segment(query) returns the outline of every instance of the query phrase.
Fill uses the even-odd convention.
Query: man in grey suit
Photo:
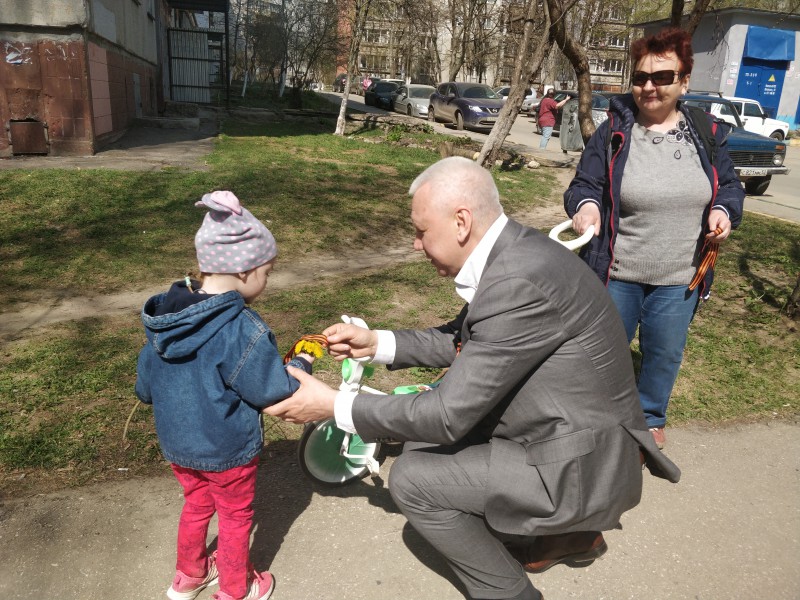
[[[456,319],[442,326],[423,330],[373,331],[342,323],[326,329],[331,354],[339,358],[368,356],[394,370],[413,366],[450,367],[438,388],[418,394],[383,396],[339,392],[303,373],[292,369],[302,386],[293,397],[265,411],[295,423],[335,417],[338,426],[368,439],[388,437],[408,443],[391,468],[389,487],[395,502],[414,528],[441,553],[474,599],[540,600],[524,571],[540,572],[560,562],[591,561],[607,549],[601,532],[616,527],[622,513],[638,504],[641,494],[643,460],[653,473],[676,482],[681,472],[655,446],[639,405],[626,335],[616,309],[595,274],[574,254],[537,231],[510,220],[503,214],[493,176],[470,160],[454,157],[434,163],[411,184],[414,249],[424,252],[441,276],[455,277],[456,290],[467,302]],[[509,539],[525,539],[536,538],[525,547],[508,545]]]

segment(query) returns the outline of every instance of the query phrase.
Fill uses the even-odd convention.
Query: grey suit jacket
[[[412,366],[451,367],[437,389],[419,394],[381,397],[359,394],[352,405],[355,429],[364,437],[447,444],[491,443],[486,519],[493,528],[501,532],[531,535],[615,528],[622,513],[640,502],[642,483],[641,451],[651,472],[677,483],[681,471],[656,447],[640,407],[629,348],[620,316],[599,279],[577,256],[539,232],[510,220],[492,249],[473,300],[452,323],[426,330],[396,331],[397,350],[392,369]]]

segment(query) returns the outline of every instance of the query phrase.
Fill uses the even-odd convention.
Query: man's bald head
[[[431,208],[451,210],[461,206],[468,208],[473,216],[476,233],[482,235],[501,214],[502,210],[499,200],[499,193],[490,173],[473,161],[463,157],[449,157],[436,162],[420,174],[409,187],[409,193],[412,197],[420,188],[426,187],[426,197],[434,204]]]

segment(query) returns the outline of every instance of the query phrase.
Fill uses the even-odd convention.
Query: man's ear
[[[473,224],[473,217],[470,210],[465,207],[459,207],[455,213],[455,224],[457,228],[457,235],[458,242],[462,244],[466,242],[469,238]]]

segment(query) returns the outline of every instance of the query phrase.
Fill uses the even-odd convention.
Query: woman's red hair
[[[693,52],[691,44],[691,35],[686,31],[674,28],[663,30],[655,35],[634,41],[631,46],[631,55],[633,67],[645,56],[649,54],[662,56],[671,51],[675,52],[681,66],[680,72],[684,75],[691,74],[693,66]]]

